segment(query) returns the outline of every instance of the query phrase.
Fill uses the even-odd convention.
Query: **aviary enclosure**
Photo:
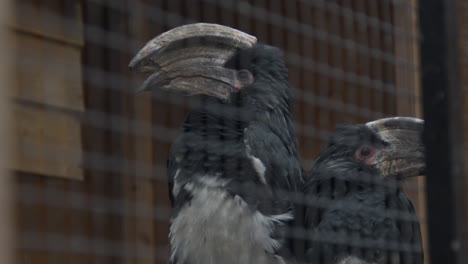
[[[398,243],[332,236],[317,241],[334,245],[334,250],[365,255],[372,248],[390,252],[424,253],[424,263],[466,263],[468,259],[468,184],[466,155],[468,151],[468,2],[463,0],[427,1],[405,0],[260,0],[256,1],[190,0],[155,1],[143,0],[73,0],[55,1],[21,0],[2,2],[2,76],[3,86],[1,90],[2,174],[0,181],[0,263],[32,264],[96,263],[168,263],[171,252],[168,235],[173,211],[169,197],[167,161],[170,147],[179,135],[186,116],[201,103],[192,97],[161,91],[142,93],[135,92],[148,75],[132,72],[128,66],[131,60],[148,41],[166,31],[187,24],[203,22],[228,26],[256,37],[259,42],[282,49],[294,98],[293,124],[302,168],[308,172],[340,124],[361,124],[386,117],[406,116],[424,119],[424,132],[420,136],[425,148],[426,174],[397,182],[414,205],[415,213],[409,219],[405,213],[393,210],[374,212],[392,219],[404,219],[420,223],[422,243]],[[288,239],[301,239],[303,248],[315,238],[307,228],[293,226]],[[377,263],[415,263],[389,257]],[[306,204],[314,204],[316,198],[306,196],[302,201]],[[331,200],[320,205],[325,210],[335,205]],[[361,210],[357,204],[349,206],[348,210]],[[322,256],[316,263],[330,263]],[[302,256],[296,260],[308,263]]]

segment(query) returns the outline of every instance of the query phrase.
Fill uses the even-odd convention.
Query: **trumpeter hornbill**
[[[132,70],[152,73],[139,90],[152,90],[157,89],[177,91],[190,95],[202,95],[204,104],[190,112],[179,135],[172,144],[168,164],[169,187],[174,208],[170,227],[171,261],[180,264],[281,263],[290,262],[284,256],[284,229],[293,219],[293,209],[286,193],[299,191],[302,180],[302,171],[292,119],[292,89],[281,51],[274,47],[258,44],[255,37],[225,26],[205,23],[198,23],[179,27],[166,32],[149,41],[132,60],[129,66]]]
[[[305,226],[308,230],[310,242],[306,247],[306,258],[308,262],[329,264],[334,263],[346,264],[373,263],[423,263],[422,245],[419,223],[412,203],[402,190],[402,179],[425,174],[424,149],[420,138],[423,127],[423,121],[415,118],[396,117],[379,120],[362,125],[346,125],[330,138],[328,145],[311,167],[311,175],[305,184],[305,194],[310,200],[306,210]]]

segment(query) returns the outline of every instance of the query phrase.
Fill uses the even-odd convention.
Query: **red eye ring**
[[[364,164],[368,166],[372,166],[373,167],[375,166],[377,162],[377,158],[379,150],[374,147],[370,145],[362,145],[356,150],[355,155],[355,159]]]
[[[363,161],[369,159],[373,157],[376,151],[373,147],[368,145],[365,145],[358,148],[355,153],[355,158]]]

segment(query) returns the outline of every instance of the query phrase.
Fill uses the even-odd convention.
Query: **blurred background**
[[[190,99],[160,93],[136,94],[135,90],[145,77],[128,71],[128,62],[149,39],[173,27],[194,22],[213,22],[233,27],[256,36],[262,42],[277,46],[284,50],[290,78],[296,89],[295,120],[304,167],[308,170],[338,123],[360,123],[388,116],[412,116],[424,118],[444,135],[450,144],[428,148],[448,171],[438,179],[446,184],[426,186],[426,178],[418,177],[408,182],[405,187],[417,209],[422,226],[426,260],[444,256],[445,248],[458,258],[455,263],[466,263],[468,227],[468,182],[463,173],[463,152],[467,153],[468,133],[468,105],[464,103],[468,96],[468,1],[451,0],[438,12],[430,13],[434,1],[396,0],[260,0],[253,1],[189,0],[154,1],[144,0],[71,0],[57,1],[19,0],[2,3],[3,80],[2,115],[4,176],[0,182],[1,209],[2,213],[0,250],[13,249],[12,254],[0,254],[6,259],[0,263],[40,264],[51,263],[166,263],[169,255],[168,230],[171,212],[166,176],[166,160],[170,146],[191,107]],[[421,69],[428,69],[434,65],[421,65],[420,54],[438,54],[445,58],[435,72],[443,85],[426,85]],[[428,248],[431,231],[445,229],[451,243]],[[422,33],[431,31],[430,19],[419,17],[426,9],[434,22],[444,34],[426,38]],[[433,201],[426,199],[426,187],[430,190],[439,188],[447,197],[435,195]],[[440,203],[431,211],[426,209],[435,199]],[[427,105],[432,100],[442,100],[445,104]],[[442,137],[427,140],[446,142]]]

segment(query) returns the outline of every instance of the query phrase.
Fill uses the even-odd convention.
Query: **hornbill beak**
[[[249,48],[255,45],[257,41],[255,37],[235,29],[217,24],[203,23],[196,23],[178,27],[161,34],[148,42],[131,61],[129,65],[130,69],[137,72],[153,72],[137,90],[142,91],[161,89],[178,91],[188,95],[202,94],[219,98],[225,100],[229,100],[230,94],[253,82],[252,74],[222,67],[228,59],[239,49]]]
[[[366,125],[382,137],[388,144],[386,148],[381,152],[377,158],[377,167],[380,171],[383,177],[389,177],[403,178],[422,175],[426,174],[426,168],[424,156],[424,148],[421,137],[423,129],[424,121],[418,118],[406,117],[394,117],[390,118],[386,118],[366,123]]]

